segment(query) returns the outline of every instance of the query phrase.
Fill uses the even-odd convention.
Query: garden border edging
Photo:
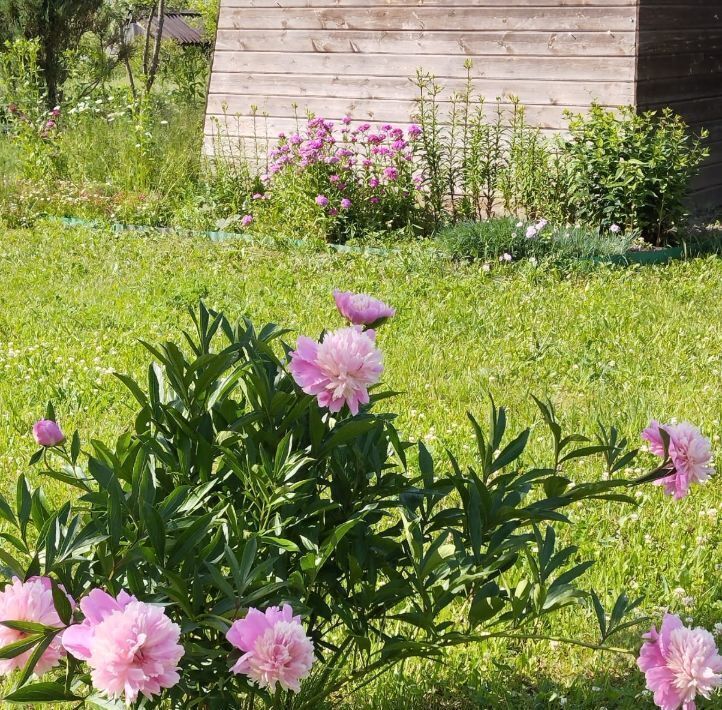
[[[686,258],[688,252],[685,246],[678,246],[646,251],[633,250],[622,254],[599,257],[580,257],[578,261],[592,261],[593,263],[626,266],[634,264],[645,265],[662,265],[674,260]],[[174,227],[162,227],[111,222],[109,225],[112,232],[119,233],[128,231],[143,232],[151,231],[166,234],[176,234],[180,236],[198,236],[207,238],[213,242],[220,242],[238,240],[252,244],[263,245],[263,238],[237,232],[186,229]],[[339,253],[386,255],[397,254],[400,250],[380,247],[359,247],[340,244],[326,243],[327,247]],[[104,225],[100,221],[71,217],[50,217],[52,221],[57,221],[66,226],[99,227]],[[307,242],[297,239],[292,239],[285,242],[295,247],[302,247]]]

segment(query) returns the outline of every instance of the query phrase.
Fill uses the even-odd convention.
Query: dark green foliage
[[[132,428],[110,446],[94,439],[84,448],[76,434],[53,456],[33,456],[45,474],[76,489],[72,499],[58,507],[20,476],[15,507],[0,499],[0,515],[13,530],[0,559],[2,576],[50,575],[77,598],[98,585],[116,594],[122,586],[143,600],[167,604],[167,612],[182,626],[185,651],[179,685],[166,693],[173,707],[235,707],[250,688],[244,679],[228,674],[230,648],[223,637],[231,622],[249,608],[289,601],[303,615],[321,660],[301,691],[284,706],[314,709],[335,690],[356,686],[408,656],[438,657],[445,647],[517,633],[544,615],[588,598],[575,582],[589,566],[574,546],[558,547],[553,525],[570,522],[564,509],[582,501],[631,501],[624,491],[639,482],[616,478],[616,471],[635,457],[613,431],[602,431],[595,442],[579,435],[564,435],[550,404],[537,402],[554,444],[550,459],[538,466],[523,460],[530,429],[508,436],[506,412],[492,404],[487,428],[470,416],[477,452],[476,463],[464,470],[449,453],[449,466],[435,462],[422,444],[412,467],[407,460],[411,448],[394,427],[394,415],[372,412],[393,393],[375,392],[370,405],[356,416],[332,417],[298,389],[284,370],[283,331],[273,324],[257,330],[246,320],[236,324],[202,306],[193,316],[197,332],[184,334],[184,344],[145,345],[153,356],[145,386],[119,375],[139,405]],[[9,699],[63,698],[88,695],[88,677],[72,663],[65,684],[38,683],[15,689]],[[611,479],[573,484],[572,469],[580,459],[603,455]],[[608,624],[600,626],[600,643],[605,643],[636,603],[618,602]],[[54,631],[39,629],[35,644]]]
[[[40,63],[46,87],[47,106],[51,108],[59,103],[62,85],[69,72],[64,53],[75,48],[85,33],[93,29],[96,16],[102,5],[102,0],[0,0],[0,22],[7,39],[22,37],[29,39],[38,38],[41,50]]]
[[[547,225],[532,238],[526,238],[526,230],[536,223],[522,222],[515,218],[494,218],[489,220],[477,222],[467,221],[446,227],[437,236],[437,243],[444,252],[457,259],[478,259],[496,263],[506,253],[514,260],[525,258],[550,259],[558,261],[601,258],[623,254],[632,244],[632,235],[616,234],[609,232],[602,234],[598,230],[584,227]]]
[[[685,215],[685,202],[690,182],[709,153],[704,145],[707,131],[694,135],[682,118],[669,109],[638,114],[630,106],[616,112],[594,105],[586,115],[569,115],[569,138],[559,144],[571,187],[566,211],[569,218],[607,230],[612,223],[640,232],[645,239],[661,246],[679,226]]]

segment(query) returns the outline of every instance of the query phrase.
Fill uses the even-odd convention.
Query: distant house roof
[[[171,10],[165,12],[162,31],[162,39],[172,39],[183,45],[190,46],[207,44],[200,27],[200,13],[189,11],[179,11]],[[132,23],[130,27],[130,35],[135,36],[145,34],[148,18],[140,18]],[[153,18],[151,26],[151,35],[156,36],[158,23],[157,18]]]

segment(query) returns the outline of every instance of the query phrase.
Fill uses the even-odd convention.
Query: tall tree
[[[41,51],[40,64],[46,84],[48,105],[52,107],[60,102],[62,85],[68,73],[68,68],[65,62],[64,54],[67,50],[76,48],[83,35],[94,28],[94,23],[104,0],[0,0],[0,20],[5,38],[21,36],[39,39]]]

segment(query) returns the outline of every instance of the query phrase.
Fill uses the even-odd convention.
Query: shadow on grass
[[[696,256],[722,254],[722,219],[712,223],[704,223],[695,225],[685,237],[683,240],[690,256]]]
[[[566,674],[555,677],[548,671],[535,672],[532,667],[521,671],[500,665],[491,669],[463,672],[461,668],[427,667],[427,673],[417,671],[412,674],[396,673],[391,674],[371,690],[362,691],[340,703],[333,703],[335,708],[346,710],[539,710],[547,708],[565,708],[569,710],[654,710],[651,693],[645,690],[643,677],[632,668],[620,672],[611,671],[586,672],[584,667],[576,667],[576,675]],[[698,710],[715,708],[713,702],[698,704]]]

